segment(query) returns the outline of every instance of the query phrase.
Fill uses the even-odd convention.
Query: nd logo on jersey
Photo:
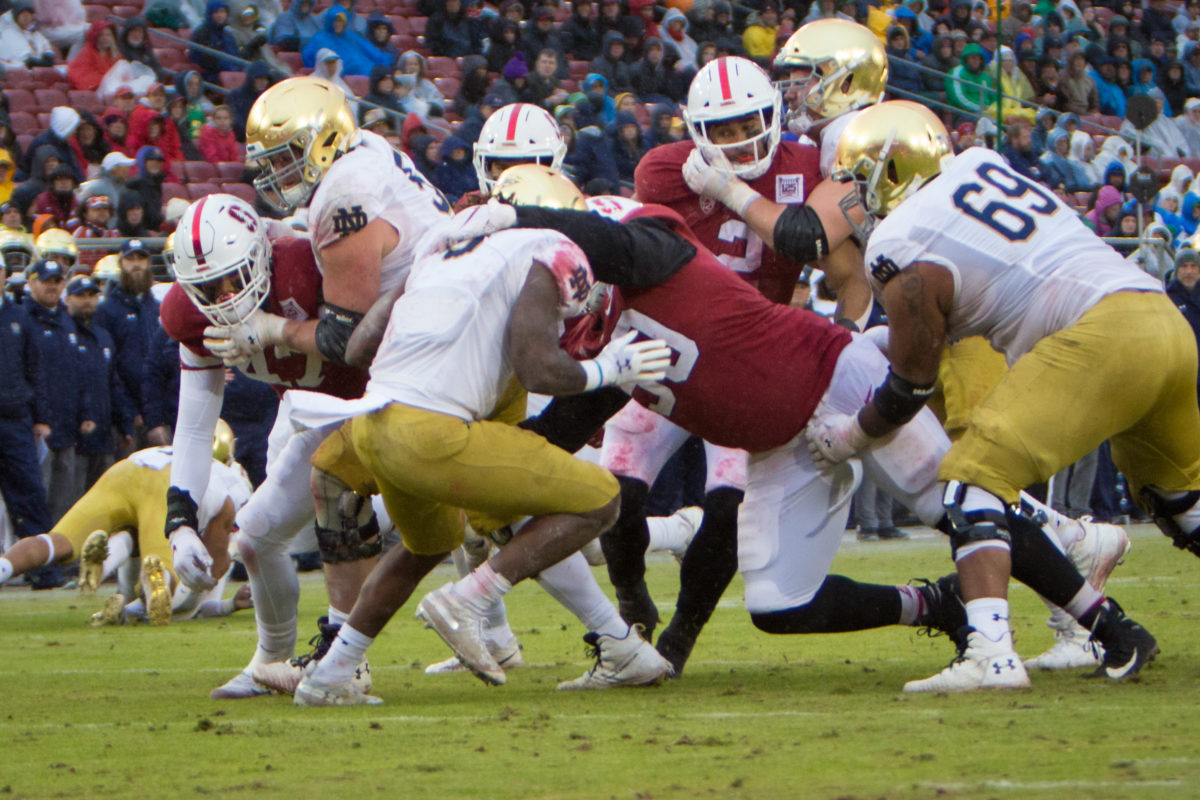
[[[898,274],[900,270],[899,266],[891,259],[881,253],[870,265],[871,274],[880,285],[885,284]]]

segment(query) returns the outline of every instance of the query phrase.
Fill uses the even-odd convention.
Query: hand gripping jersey
[[[360,397],[367,379],[365,371],[324,361],[320,356],[293,352],[279,348],[270,348],[239,369],[251,378],[273,385],[279,393],[292,388],[304,388],[344,398]],[[297,320],[317,318],[321,302],[321,278],[308,240],[291,237],[283,237],[272,241],[272,271],[270,292],[264,309],[271,313]],[[161,305],[161,320],[167,334],[182,345],[181,358],[185,369],[211,367],[220,363],[203,345],[203,332],[211,323],[195,306],[179,285],[173,285]]]
[[[692,192],[683,179],[681,168],[695,146],[690,140],[655,147],[644,156],[635,171],[636,198],[643,202],[666,206],[677,212],[699,240],[730,269],[769,293],[768,299],[778,303],[789,303],[797,278],[804,266],[778,256],[769,249],[741,218],[718,201],[701,197]],[[767,173],[747,183],[767,199],[782,204],[802,203],[820,180],[818,150],[814,147],[784,141],[779,147]]]
[[[829,385],[839,355],[852,339],[849,332],[818,315],[770,302],[703,248],[678,215],[664,207],[646,206],[631,213],[626,220],[648,215],[667,221],[677,233],[698,247],[695,258],[665,281],[649,288],[621,287],[615,336],[633,328],[651,338],[661,338],[674,350],[666,380],[649,390],[637,387],[633,396],[638,402],[713,444],[755,452],[767,451],[786,444],[802,431]]]
[[[360,230],[377,218],[383,218],[396,229],[400,237],[397,246],[382,259],[381,294],[403,284],[412,265],[413,247],[425,230],[451,213],[450,205],[437,189],[422,175],[407,156],[393,149],[384,138],[368,131],[360,131],[361,140],[335,162],[326,173],[313,195],[308,208],[307,221],[313,234],[312,247],[316,253],[339,240]]]
[[[940,175],[903,203],[877,226],[870,238],[863,260],[877,297],[886,283],[914,262],[924,261],[941,265],[953,274],[955,290],[954,305],[948,320],[948,336],[953,340],[981,334],[1012,364],[1046,336],[1071,325],[1102,298],[1119,291],[1162,292],[1156,279],[1125,264],[1121,256],[1098,238],[1071,210],[1047,189],[1017,174],[1000,155],[983,148],[970,148],[947,164]]]

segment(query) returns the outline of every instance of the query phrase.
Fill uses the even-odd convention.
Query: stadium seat
[[[57,69],[52,67],[35,67],[32,71],[33,78],[36,84],[36,88],[58,88],[64,90],[68,88],[68,84],[64,74]]]
[[[39,111],[36,113],[37,125],[37,131],[40,132],[48,129],[50,125],[50,111]]]
[[[394,34],[407,34],[411,31],[408,18],[404,16],[396,15],[387,15],[387,19],[394,29]]]
[[[573,93],[578,91],[579,82],[569,78],[560,80],[560,85],[562,89],[569,93]]]
[[[297,73],[304,68],[302,56],[299,52],[278,52],[276,54],[282,62],[292,69],[293,73]]]
[[[167,69],[177,70],[187,65],[186,55],[183,50],[172,47],[166,48],[154,48],[154,54],[162,66]]]
[[[427,22],[427,17],[409,17],[409,28],[411,33],[415,35],[422,36],[425,34]]]
[[[1200,174],[1200,158],[1194,157],[1183,159],[1183,163],[1196,174]]]
[[[427,59],[426,66],[426,77],[433,78],[455,76],[459,75],[461,71],[455,58],[434,56]]]
[[[31,72],[25,69],[15,69],[9,68],[7,76],[7,89],[23,89],[32,90],[36,85]]]
[[[343,78],[353,92],[358,97],[362,97],[369,92],[369,79],[367,76],[355,75],[348,75]]]
[[[60,106],[65,106],[69,103],[67,93],[61,90],[57,89],[38,88],[33,91],[36,105],[40,109],[49,109]]]
[[[221,190],[217,184],[206,182],[194,182],[187,185],[188,199],[193,201],[198,200],[208,195],[217,193]],[[164,190],[166,185],[164,183]]]
[[[84,6],[86,19],[89,24],[102,20],[110,13],[110,9],[104,6],[98,5],[89,5]]]
[[[22,151],[23,152],[27,152],[34,138],[34,134],[30,133],[17,134],[17,142]]]
[[[186,161],[182,170],[183,176],[188,180],[194,182],[210,182],[215,180],[218,174],[215,165],[211,164],[206,161]]]
[[[450,76],[448,77],[440,77],[434,78],[434,83],[443,97],[450,98],[454,98],[457,94],[462,81],[459,78]]]
[[[220,82],[223,87],[227,89],[235,89],[240,87],[245,80],[245,72],[241,71],[222,71],[220,74]]]
[[[74,90],[68,90],[67,95],[69,105],[79,111],[87,111],[97,116],[103,113],[104,109],[104,104],[96,92],[92,91]]]
[[[140,7],[127,5],[117,5],[112,8],[112,13],[122,19],[129,19],[138,16],[141,11]]]
[[[585,61],[568,61],[569,71],[569,76],[576,81],[582,81],[584,77],[588,74],[589,68],[589,62]]]
[[[417,37],[410,34],[398,34],[391,37],[390,44],[401,52],[415,49],[419,46]]]
[[[33,109],[35,102],[32,90],[28,89],[7,88],[3,91],[6,98],[10,109],[15,111],[20,110]]]
[[[190,202],[191,200],[187,187],[179,183],[164,183],[162,186],[162,200],[165,205],[170,199],[180,198]]]
[[[223,162],[214,165],[218,180],[223,183],[230,182],[240,182],[242,177],[245,172],[245,165],[240,162]]]
[[[19,111],[12,111],[10,115],[10,119],[13,131],[19,136],[23,134],[27,134],[34,136],[41,131],[36,118],[32,113]]]
[[[256,192],[253,186],[243,183],[225,183],[221,185],[221,191],[236,196],[249,203],[254,203],[256,199]]]

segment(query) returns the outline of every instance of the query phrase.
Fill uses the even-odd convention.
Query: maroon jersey
[[[851,341],[851,333],[819,315],[770,302],[699,245],[694,259],[661,284],[646,288],[621,287],[621,313],[612,334],[616,337],[632,328],[651,338],[662,338],[672,349],[672,363],[665,380],[652,391],[637,387],[633,397],[647,408],[661,414],[689,432],[715,444],[760,453],[786,444],[802,431],[828,387],[841,350]],[[695,244],[700,244],[678,215],[663,207],[644,206],[625,218],[651,216],[668,221],[678,234]]]
[[[359,398],[364,394],[367,371],[326,362],[320,356],[269,348],[238,369],[249,377],[273,385],[280,394],[287,389],[302,388],[349,399]],[[322,301],[321,278],[308,240],[291,237],[283,237],[272,241],[272,272],[270,292],[264,309],[271,313],[295,320],[316,319]],[[214,357],[203,345],[203,330],[212,324],[195,306],[177,283],[168,292],[161,306],[161,320],[167,334],[196,355],[208,358]]]
[[[699,240],[728,267],[756,286],[772,301],[785,304],[789,303],[803,265],[775,255],[744,221],[720,202],[699,196],[688,187],[682,176],[682,167],[695,145],[689,139],[653,148],[643,157],[635,171],[635,196],[639,201],[666,206],[677,212]],[[757,179],[748,182],[749,186],[769,200],[783,204],[801,203],[821,179],[819,167],[819,149],[791,142],[781,142],[769,171]]]

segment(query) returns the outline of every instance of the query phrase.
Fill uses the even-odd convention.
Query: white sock
[[[454,584],[454,589],[462,601],[476,613],[482,616],[488,614],[493,604],[504,596],[512,587],[508,580],[494,570],[490,563],[484,563]]]
[[[910,626],[915,625],[917,620],[924,609],[921,595],[917,587],[897,584],[896,588],[899,593],[902,607],[898,624]]]
[[[107,578],[123,565],[131,557],[133,550],[133,541],[129,532],[121,531],[108,536],[107,554],[102,566],[103,577]]]
[[[126,618],[141,618],[145,616],[145,604],[140,598],[132,601],[125,606]]]
[[[254,554],[245,561],[255,605],[255,615],[259,639],[253,663],[267,663],[292,658],[296,645],[299,584],[295,566],[283,545],[258,539],[251,544]]]
[[[1197,502],[1184,512],[1173,515],[1173,519],[1187,535],[1200,528],[1200,502]],[[1158,494],[1168,500],[1176,500],[1184,496],[1186,492],[1169,492],[1156,490]]]
[[[358,665],[363,659],[374,639],[359,632],[348,624],[343,624],[331,647],[319,663],[316,674],[321,680],[331,683],[345,683],[352,680]]]
[[[341,611],[330,605],[327,612],[328,623],[331,625],[340,625],[346,623],[349,617],[349,613]]]
[[[1076,619],[1084,615],[1096,605],[1103,601],[1104,597],[1093,587],[1085,582],[1080,589],[1063,610]]]
[[[296,637],[297,621],[296,615],[286,621],[275,623],[268,623],[256,615],[256,623],[258,642],[250,666],[289,660],[293,656]]]
[[[13,576],[14,569],[12,564],[6,557],[0,557],[0,586]]]
[[[580,620],[589,631],[623,637],[630,627],[621,617],[613,604],[600,588],[584,556],[577,552],[560,562],[542,571],[536,579],[540,586]]]
[[[506,615],[506,607],[504,601],[500,600],[492,605],[484,619],[484,638],[498,645],[508,645],[516,638],[508,622]]]
[[[1002,598],[986,597],[966,602],[967,621],[969,625],[982,635],[993,642],[1000,642],[1009,631],[1009,606],[1007,600]]]

